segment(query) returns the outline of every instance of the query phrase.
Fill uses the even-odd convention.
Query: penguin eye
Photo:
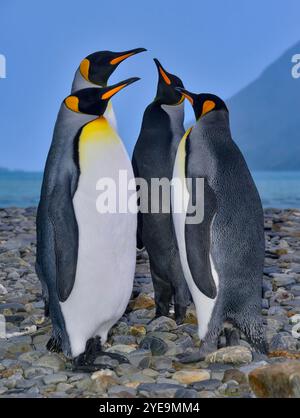
[[[216,103],[214,101],[210,100],[206,100],[203,104],[201,116],[203,116],[207,113],[214,109],[216,107]]]

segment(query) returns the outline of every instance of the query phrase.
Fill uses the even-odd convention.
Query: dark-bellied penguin
[[[109,87],[84,89],[74,93],[65,99],[62,105],[66,114],[62,130],[57,125],[44,175],[41,197],[38,212],[37,228],[38,238],[37,257],[38,271],[47,286],[50,315],[53,327],[52,336],[47,348],[57,351],[61,350],[68,356],[76,357],[78,368],[92,362],[95,352],[100,349],[99,338],[104,344],[109,330],[124,313],[131,294],[135,268],[137,215],[132,211],[109,213],[98,212],[97,199],[100,194],[99,181],[106,178],[114,182],[118,191],[120,169],[125,171],[129,181],[135,182],[130,160],[120,138],[103,114],[111,97],[126,86],[138,80],[138,78],[132,78]]]
[[[182,89],[178,89],[192,104],[197,122],[183,137],[178,148],[174,169],[173,178],[181,178],[188,196],[184,203],[185,210],[180,213],[173,213],[174,222],[183,270],[193,298],[197,312],[199,336],[203,343],[199,353],[184,356],[180,359],[187,362],[200,360],[209,352],[217,348],[217,340],[224,321],[231,322],[244,333],[251,344],[262,353],[266,351],[265,338],[261,315],[262,281],[264,258],[264,222],[262,206],[259,195],[246,163],[239,149],[231,137],[229,122],[229,113],[225,103],[217,96],[210,94],[194,94]],[[188,204],[204,199],[204,216],[202,222],[195,224],[187,222]],[[198,177],[204,179],[204,196],[195,198],[195,181]],[[172,208],[176,207],[176,193],[172,189]],[[194,180],[191,185],[185,178]]]
[[[92,53],[82,60],[75,74],[72,86],[71,93],[85,88],[106,87],[109,78],[121,62],[132,56],[147,50],[144,48],[137,48],[130,50],[121,52],[103,51]],[[67,138],[74,137],[80,127],[91,120],[91,115],[79,114],[75,117],[66,107],[64,103],[62,103],[57,117],[53,137],[60,137],[64,134]],[[48,292],[46,283],[43,279],[43,275],[39,263],[39,249],[43,246],[39,242],[40,236],[38,233],[37,238],[37,244],[38,250],[37,257],[36,270],[42,284],[43,292],[43,296],[45,303],[45,314],[48,315]],[[111,101],[109,101],[106,109],[104,115],[114,129],[117,127],[116,120],[111,103]],[[50,167],[55,163],[57,156],[56,145],[53,143],[48,154],[46,166]],[[37,222],[41,216],[45,217],[46,215],[42,213],[44,209],[47,213],[47,206],[44,204],[39,206]]]
[[[132,161],[135,177],[145,179],[148,185],[149,196],[143,196],[148,199],[148,213],[138,213],[138,248],[145,246],[149,255],[150,265],[155,292],[156,316],[168,316],[172,299],[174,295],[175,315],[176,323],[181,323],[184,318],[186,310],[190,297],[181,266],[173,225],[169,198],[169,213],[163,213],[161,208],[157,213],[151,213],[151,207],[158,197],[151,194],[151,179],[166,179],[171,181],[177,147],[184,133],[184,109],[183,96],[173,88],[178,87],[183,87],[182,81],[176,76],[166,71],[156,58],[155,61],[159,76],[157,92],[155,99],[145,110],[140,133],[134,149]]]

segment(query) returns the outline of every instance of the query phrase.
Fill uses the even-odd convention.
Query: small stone
[[[142,384],[138,386],[137,390],[139,394],[143,397],[148,398],[174,398],[176,395],[177,390],[181,390],[182,388],[181,386],[177,384],[159,383],[145,383],[147,384]]]
[[[288,285],[295,284],[295,279],[292,277],[288,275],[284,274],[280,274],[276,273],[278,274],[271,274],[271,275],[273,278],[272,283],[278,287],[283,287]]]
[[[29,379],[42,376],[53,373],[53,370],[49,368],[39,367],[30,367],[26,369],[25,368],[24,374],[25,378]]]
[[[127,357],[130,362],[133,366],[143,368],[147,368],[149,367],[152,355],[150,350],[140,349],[128,353]]]
[[[120,385],[116,385],[109,388],[108,389],[108,393],[109,397],[114,398],[135,398],[136,396],[136,389]]]
[[[65,364],[61,357],[58,354],[54,353],[50,353],[52,354],[47,354],[39,358],[37,362],[36,361],[36,366],[48,368],[52,369],[55,372],[57,372],[64,369],[65,368]]]
[[[182,384],[192,384],[196,382],[200,382],[200,381],[209,379],[210,377],[210,373],[206,370],[180,370],[182,371],[175,372],[171,378]]]
[[[208,379],[200,382],[196,382],[193,384],[193,388],[197,391],[213,391],[217,389],[221,386],[222,382],[221,384],[220,380],[214,379]]]
[[[187,389],[183,388],[176,391],[175,398],[198,398],[198,394],[196,390],[192,389]]]
[[[139,346],[142,349],[150,349],[153,356],[159,356],[165,354],[168,350],[168,344],[165,342],[160,338],[152,336],[146,336],[141,342]]]
[[[129,328],[129,333],[134,336],[137,337],[142,337],[146,335],[146,328],[142,325],[134,325]]]
[[[149,332],[160,331],[164,331],[168,332],[176,329],[178,327],[177,326],[176,322],[172,319],[167,317],[161,316],[161,317],[154,319],[147,327]]]
[[[297,349],[297,340],[292,337],[289,332],[281,332],[279,333],[274,335],[271,341],[270,340],[269,349],[271,351],[296,351]]]
[[[252,359],[252,354],[250,350],[246,347],[242,346],[232,346],[230,347],[225,347],[218,350],[208,355],[205,360],[208,363],[212,363],[231,364],[235,365],[251,363]]]
[[[287,361],[282,363],[269,365],[253,370],[249,375],[249,382],[252,389],[257,397],[268,398],[292,398],[299,397],[299,392],[300,386],[298,386],[298,382],[300,382],[300,365],[299,361]]]
[[[63,374],[51,374],[43,377],[43,379],[42,379],[45,385],[54,385],[60,383],[66,382],[67,380],[67,376]]]
[[[56,390],[59,392],[63,392],[68,393],[73,389],[73,385],[66,383],[61,382],[61,383],[58,384]]]
[[[110,386],[116,385],[118,382],[118,378],[115,372],[111,370],[103,369],[105,370],[100,370],[93,373],[91,377],[92,381],[94,381],[94,389],[102,391],[107,389]]]
[[[0,295],[6,295],[8,292],[6,288],[1,284],[0,285]]]
[[[155,301],[150,296],[146,294],[140,293],[138,297],[134,300],[132,307],[133,310],[146,309],[151,309],[155,307]]]
[[[223,383],[227,383],[229,381],[233,380],[239,383],[240,384],[244,384],[248,382],[246,375],[241,371],[237,369],[229,369],[224,372]]]
[[[151,360],[150,366],[155,370],[163,371],[172,369],[172,358],[164,356],[153,356]]]

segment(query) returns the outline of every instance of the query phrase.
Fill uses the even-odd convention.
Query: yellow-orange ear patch
[[[165,72],[160,66],[159,69],[161,75],[166,83],[166,84],[170,85],[171,84],[171,80],[170,79]]]
[[[123,84],[121,85],[116,87],[104,93],[101,97],[102,100],[106,100],[110,98],[119,91],[124,88],[127,84]]]
[[[89,72],[90,62],[89,60],[85,58],[81,63],[80,66],[80,71],[83,77],[88,81],[89,81]]]
[[[71,110],[75,112],[79,112],[79,101],[78,97],[74,96],[70,96],[66,98],[65,101],[66,106]]]
[[[115,65],[126,59],[135,53],[128,53],[123,55],[122,55],[111,60],[110,63],[111,65]]]
[[[203,104],[202,112],[201,116],[205,115],[205,114],[214,109],[216,105],[214,101],[208,100],[206,100]]]

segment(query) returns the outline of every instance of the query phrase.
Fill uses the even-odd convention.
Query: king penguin
[[[148,253],[155,294],[156,312],[156,317],[169,315],[171,300],[174,295],[175,318],[177,323],[181,323],[185,316],[187,306],[190,300],[189,291],[186,284],[181,266],[173,225],[169,199],[169,211],[163,212],[161,208],[155,213],[151,212],[152,203],[157,203],[158,197],[151,194],[151,181],[155,179],[171,181],[177,147],[184,133],[184,99],[181,93],[176,91],[174,87],[183,87],[182,81],[176,76],[166,71],[158,60],[154,59],[159,75],[156,98],[145,110],[140,133],[134,149],[132,161],[136,178],[141,178],[147,182],[149,195],[142,197],[145,202],[146,198],[148,213],[140,211],[138,215],[138,248],[145,247]]]
[[[37,230],[38,235],[37,260],[39,275],[47,287],[50,315],[53,327],[52,335],[47,348],[57,351],[62,350],[66,356],[75,358],[77,367],[84,367],[91,364],[96,354],[101,352],[101,345],[106,341],[108,331],[124,313],[131,294],[135,268],[137,215],[132,210],[125,213],[99,213],[96,203],[99,192],[96,186],[99,180],[106,178],[113,180],[118,188],[118,178],[120,170],[126,171],[128,180],[135,182],[130,160],[120,138],[103,114],[111,97],[126,86],[138,80],[138,78],[132,78],[109,87],[83,89],[73,93],[63,101],[64,123],[56,128],[45,170],[38,213]]]
[[[120,52],[104,51],[94,52],[83,59],[75,73],[71,93],[86,88],[106,87],[109,78],[121,62],[132,56],[147,50],[144,48],[138,48]],[[63,102],[60,108],[58,114],[54,130],[53,137],[60,137],[64,135],[67,137],[74,137],[79,128],[91,120],[91,116],[84,114],[77,114],[75,118],[69,111]],[[45,304],[45,315],[48,316],[48,291],[47,286],[43,279],[43,275],[40,266],[40,261],[39,250],[44,244],[39,242],[40,236],[38,232],[37,237],[37,255],[36,270],[42,285],[43,297]],[[105,117],[113,128],[117,131],[117,124],[111,101],[109,101],[104,114]],[[49,151],[46,164],[46,170],[51,166],[56,164],[57,156],[57,144],[53,142]],[[44,218],[48,215],[42,212],[47,210],[47,205],[41,202],[38,209],[37,218],[37,224],[40,224],[40,217]],[[47,181],[45,177],[43,188],[48,186],[44,183]]]
[[[195,304],[198,321],[198,331],[202,344],[200,352],[181,356],[181,361],[186,362],[202,360],[209,352],[217,350],[218,337],[224,321],[230,322],[244,333],[250,343],[260,352],[266,352],[265,337],[261,314],[262,284],[264,257],[264,220],[262,207],[259,195],[246,163],[239,149],[231,137],[229,122],[229,112],[223,100],[212,94],[194,94],[182,89],[178,89],[192,104],[197,122],[183,137],[178,147],[173,175],[173,179],[180,179],[185,186],[184,210],[180,213],[173,213],[174,225],[184,274]],[[188,210],[192,200],[196,200],[194,182],[198,178],[204,179],[203,195],[196,199],[204,203],[204,216],[202,222],[196,223],[187,222]],[[177,195],[172,188],[172,211],[176,203]],[[191,178],[192,184],[185,180]]]
[[[139,53],[146,51],[146,48],[137,48],[121,52],[101,51],[92,53],[82,60],[77,70],[76,70],[72,86],[71,93],[85,88],[94,87],[106,87],[109,78],[121,62]],[[117,130],[117,122],[111,102],[109,102],[104,115],[114,129]]]

